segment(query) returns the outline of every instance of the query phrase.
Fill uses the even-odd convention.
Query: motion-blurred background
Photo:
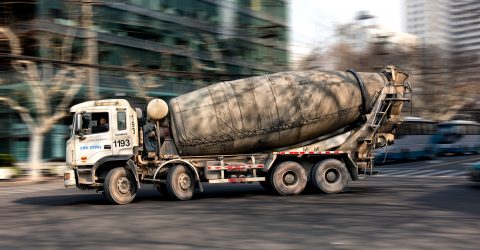
[[[67,109],[74,104],[91,99],[125,98],[141,108],[151,96],[167,99],[217,82],[288,70],[344,70],[352,68],[358,71],[376,71],[382,66],[392,64],[411,74],[411,81],[414,88],[413,115],[434,121],[463,120],[480,121],[479,97],[480,93],[477,83],[480,78],[480,2],[475,0],[419,0],[365,1],[343,0],[331,1],[297,0],[131,0],[116,1],[95,0],[4,0],[0,4],[0,165],[7,165],[14,161],[62,161],[65,157],[65,142],[70,135],[69,128],[71,120]]]

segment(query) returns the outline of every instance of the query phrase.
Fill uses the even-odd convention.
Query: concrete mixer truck
[[[113,99],[89,101],[75,105],[69,110],[74,113],[71,137],[66,143],[67,166],[64,177],[64,186],[75,186],[81,189],[94,189],[102,193],[112,204],[125,204],[131,202],[143,184],[152,184],[163,194],[174,200],[190,200],[197,190],[203,193],[204,183],[248,183],[259,182],[265,189],[280,195],[298,195],[308,186],[321,192],[332,193],[341,192],[349,180],[357,180],[372,172],[375,149],[393,143],[395,129],[402,121],[400,115],[404,102],[409,101],[411,90],[407,74],[391,66],[386,66],[378,73],[349,71],[292,71],[217,83],[171,99],[168,104],[159,98],[148,102],[146,111],[133,108],[127,100]]]

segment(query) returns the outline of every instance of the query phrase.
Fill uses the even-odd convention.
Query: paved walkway
[[[34,181],[30,180],[26,177],[22,177],[8,180],[0,180],[0,188],[5,187],[25,186],[28,185],[39,184],[53,182],[63,182],[63,177],[54,176],[52,177],[42,177],[38,180]]]

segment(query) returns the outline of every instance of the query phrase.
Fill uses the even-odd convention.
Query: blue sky
[[[289,23],[291,28],[290,37],[290,46],[292,54],[292,60],[306,54],[315,46],[324,46],[330,43],[334,39],[333,32],[335,25],[350,22],[355,16],[357,12],[365,10],[377,17],[376,22],[381,25],[395,31],[404,31],[403,24],[403,8],[404,0],[289,0]]]

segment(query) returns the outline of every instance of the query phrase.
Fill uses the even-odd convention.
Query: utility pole
[[[84,31],[85,39],[86,51],[86,63],[92,65],[97,65],[98,63],[97,35],[93,28],[93,5],[95,2],[95,0],[81,0],[82,20],[82,27]],[[88,97],[91,101],[97,99],[98,95],[98,69],[95,67],[88,67]]]

